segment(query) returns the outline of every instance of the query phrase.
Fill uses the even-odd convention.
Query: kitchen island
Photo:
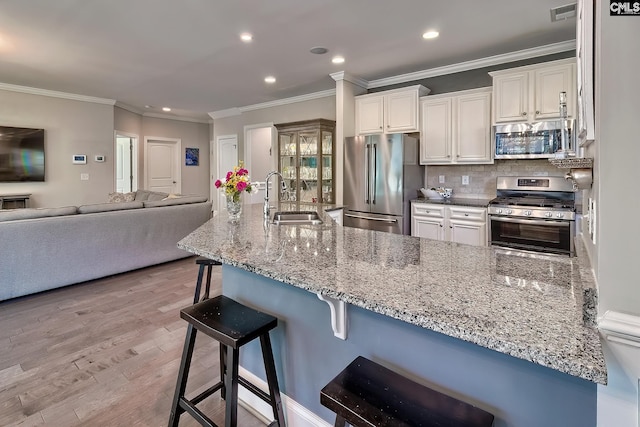
[[[606,384],[606,370],[595,322],[595,290],[590,268],[582,251],[577,258],[535,255],[337,226],[321,209],[322,225],[275,225],[263,221],[261,205],[247,206],[239,223],[229,223],[224,215],[215,217],[178,243],[178,247],[223,263],[223,294],[280,318],[280,323],[273,335],[278,372],[288,411],[300,405],[324,420],[332,420],[332,414],[319,404],[319,389],[358,355],[365,356],[425,384],[487,410],[496,416],[495,426],[559,425],[596,426],[596,383]],[[241,365],[248,371],[264,379],[258,345],[243,353]],[[331,309],[317,295],[338,301]],[[338,310],[340,301],[346,303],[344,312]],[[335,337],[342,331],[345,339]]]

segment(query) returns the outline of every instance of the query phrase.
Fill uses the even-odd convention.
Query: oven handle
[[[569,227],[571,222],[571,221],[546,220],[528,219],[512,218],[508,217],[490,216],[491,221],[507,222],[521,224],[544,225],[555,225]]]

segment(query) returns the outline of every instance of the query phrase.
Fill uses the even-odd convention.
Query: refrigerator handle
[[[365,155],[364,167],[365,179],[365,204],[369,204],[370,192],[370,185],[369,162],[369,157],[370,145],[371,144],[367,143],[364,145]]]
[[[373,148],[373,175],[372,202],[370,203],[375,204],[376,202],[375,200],[376,196],[376,185],[378,177],[377,176],[377,144],[372,144]]]

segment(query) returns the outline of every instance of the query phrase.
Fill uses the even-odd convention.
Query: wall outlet
[[[465,175],[463,175],[462,178],[462,185],[469,185],[469,176]]]
[[[439,183],[445,183],[445,176],[443,175],[439,175]]]
[[[87,173],[81,173],[80,175],[80,179],[83,181],[89,180],[89,174]]]

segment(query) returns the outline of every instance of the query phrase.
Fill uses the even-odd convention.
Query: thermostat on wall
[[[77,154],[72,156],[72,163],[75,164],[86,164],[87,162],[87,160],[86,155],[82,154]]]
[[[105,156],[101,155],[95,155],[95,162],[105,162]]]

